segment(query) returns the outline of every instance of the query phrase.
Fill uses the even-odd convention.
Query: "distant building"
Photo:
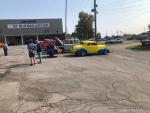
[[[7,40],[7,42],[11,45],[15,45],[26,44],[29,39],[38,40],[42,40],[46,38],[52,38],[57,37],[62,39],[65,38],[65,34],[64,36],[63,31],[62,19],[9,19],[7,20],[0,20],[0,40],[2,41]]]

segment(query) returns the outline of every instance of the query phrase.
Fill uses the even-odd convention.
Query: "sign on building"
[[[8,24],[7,27],[9,29],[26,29],[39,28],[49,28],[50,27],[49,23],[37,23],[35,24]]]

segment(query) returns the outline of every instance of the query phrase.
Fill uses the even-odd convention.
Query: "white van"
[[[80,44],[80,40],[78,39],[65,39],[64,42],[64,51],[66,52],[70,52],[72,47],[75,45]]]

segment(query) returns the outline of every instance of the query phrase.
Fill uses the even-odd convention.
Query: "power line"
[[[125,1],[121,0],[117,0],[117,1],[109,3],[103,4],[100,6],[103,7],[109,6],[109,7],[113,5],[120,5],[118,6],[123,5],[128,5],[128,4],[140,2],[139,0],[135,0],[131,1],[132,0],[127,1],[129,0],[123,0]]]
[[[150,12],[148,11],[150,10],[147,10],[137,15],[132,16],[127,18],[122,18],[125,20],[121,21],[120,21],[111,25],[110,28],[116,26],[123,24],[128,22],[129,19],[130,21],[138,18],[135,18],[141,16],[142,16]]]
[[[122,6],[109,8],[101,8],[104,10],[109,10],[107,11],[112,10],[110,11],[114,10],[127,9],[137,8],[141,7],[141,6],[134,5],[130,6]],[[146,5],[142,5],[142,8],[143,7],[150,6],[150,4],[144,4]]]
[[[89,1],[85,0],[84,4],[84,6],[83,10],[88,11],[88,13],[91,13],[91,10],[93,6],[92,2],[93,4],[92,0],[87,0]],[[83,1],[84,1],[84,0],[83,0]]]
[[[140,15],[140,17],[144,15],[149,14],[149,9],[150,7],[148,7],[150,4],[148,3],[149,4],[144,4],[144,7],[142,3],[142,7],[140,6],[135,5],[137,4],[129,4],[132,3],[139,2],[138,0],[122,2],[122,1],[118,0],[118,2],[120,1],[120,3],[119,3],[115,2],[114,1],[112,5],[111,3],[110,6],[108,4],[105,5],[107,5],[112,8],[104,7],[104,4],[103,4],[101,13],[102,12],[104,12],[104,14],[111,14],[109,13],[114,14],[123,14],[124,16],[124,13],[131,13],[128,11],[132,11],[131,10],[135,12],[135,10],[142,13],[133,16],[127,17],[128,15],[124,17],[126,18],[121,18],[122,20],[118,22],[113,24],[114,25],[109,25],[109,28],[111,28],[115,26],[118,26],[122,24],[129,23],[130,20],[138,19],[135,17],[139,17]],[[114,4],[115,5],[117,6],[113,7],[113,6],[113,4]],[[142,11],[144,10],[144,12],[141,12]],[[119,12],[121,13],[116,13]]]
[[[150,7],[135,7],[133,8],[124,9],[116,10],[104,10],[100,11],[104,13],[102,14],[116,14],[129,13],[129,9],[131,12],[131,10],[135,12],[136,11],[140,12],[138,11],[140,10],[149,9]]]

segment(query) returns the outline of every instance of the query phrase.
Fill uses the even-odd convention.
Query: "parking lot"
[[[122,44],[110,45],[109,48],[111,52],[109,55],[92,55],[84,57],[76,57],[70,54],[58,54],[57,57],[51,58],[44,56],[42,64],[37,64],[33,67],[29,66],[29,60],[27,51],[25,46],[15,46],[9,48],[9,56],[5,57],[4,56],[0,56],[0,113],[150,113],[150,57],[150,51],[134,51],[126,49],[129,45],[139,44],[136,42],[126,42]],[[0,50],[0,55],[4,54],[2,50]]]

